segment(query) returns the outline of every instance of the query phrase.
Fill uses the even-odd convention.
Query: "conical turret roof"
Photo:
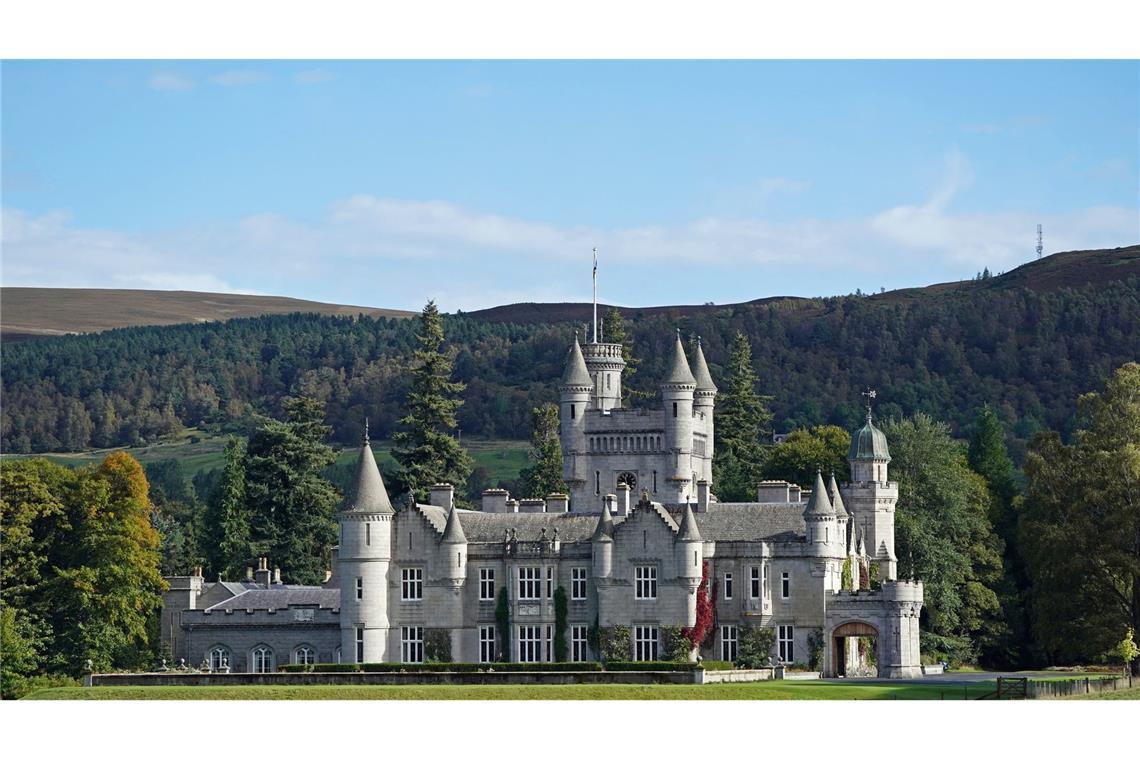
[[[842,500],[838,486],[833,472],[831,472],[828,488],[833,508],[838,519],[847,519],[849,515]]]
[[[669,371],[663,384],[686,385],[696,385],[696,380],[693,375],[686,357],[680,335],[678,330],[676,339],[674,353]]]
[[[596,528],[592,536],[592,541],[612,541],[614,529],[613,519],[608,506],[603,504]]]
[[[805,517],[829,517],[835,514],[824,483],[821,472],[817,470],[817,475],[814,487],[810,498],[804,512]]]
[[[693,542],[702,541],[691,506],[691,504],[687,503],[682,522],[679,529],[678,540],[686,542]]]
[[[388,495],[369,442],[366,423],[362,447],[358,459],[355,487],[351,495],[346,501],[345,512],[394,514],[394,510]]]
[[[467,542],[458,514],[459,510],[453,505],[450,510],[444,532],[442,538],[442,543],[448,543],[455,544]]]
[[[704,355],[702,346],[699,337],[693,364],[697,391],[716,393],[717,389],[713,381]]]
[[[588,371],[576,334],[573,345],[569,350],[565,367],[561,382],[561,386],[591,386],[593,382]]]

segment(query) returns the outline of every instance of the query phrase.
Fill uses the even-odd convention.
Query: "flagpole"
[[[594,246],[593,251],[594,262],[593,260],[593,342],[598,343],[597,299],[597,248]]]

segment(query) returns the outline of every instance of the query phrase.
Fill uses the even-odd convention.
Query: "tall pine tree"
[[[324,422],[320,403],[310,398],[300,397],[283,400],[287,420],[264,419],[249,441],[246,462],[246,493],[251,515],[251,547],[256,554],[269,557],[271,563],[280,567],[286,580],[294,583],[314,585],[322,582],[337,535],[335,509],[340,497],[335,487],[322,474],[336,459],[335,451],[324,442],[331,430]]]
[[[436,482],[450,482],[460,494],[472,469],[472,459],[451,433],[457,426],[456,414],[463,401],[459,396],[465,388],[463,383],[451,381],[453,358],[445,348],[442,317],[433,301],[429,301],[423,310],[420,319],[420,330],[416,336],[418,347],[413,355],[412,380],[405,405],[406,413],[398,422],[402,429],[393,434],[393,456],[399,466],[396,479],[402,490],[412,492],[417,500],[426,501],[429,487]]]
[[[563,479],[563,465],[559,434],[558,407],[554,404],[546,404],[532,409],[531,464],[520,473],[523,495],[533,498],[542,498],[552,493],[566,493],[566,485]]]
[[[754,498],[756,485],[763,479],[763,451],[761,440],[770,430],[772,415],[767,406],[772,398],[757,394],[758,378],[752,363],[750,344],[746,336],[738,331],[731,345],[726,382],[718,397],[715,435],[714,474],[714,487],[721,501],[739,501]]]
[[[209,554],[212,573],[231,579],[239,578],[243,567],[248,566],[254,558],[250,545],[250,516],[246,502],[245,468],[246,446],[244,439],[232,437],[226,441],[221,477],[214,490],[208,506],[210,538]]]
[[[632,335],[627,331],[621,312],[615,308],[611,308],[605,314],[602,321],[602,339],[609,343],[622,344],[622,355],[626,365],[622,372],[623,402],[627,403],[635,399],[645,399],[653,396],[654,392],[650,390],[634,390],[634,379],[642,360],[634,355]]]

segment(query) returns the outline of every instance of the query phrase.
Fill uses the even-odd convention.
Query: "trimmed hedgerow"
[[[611,671],[652,671],[685,672],[700,669],[701,665],[697,663],[689,662],[661,661],[606,661],[604,670]]]
[[[716,671],[731,670],[735,669],[734,663],[722,660],[709,660],[702,660],[700,664],[703,669],[711,671]]]

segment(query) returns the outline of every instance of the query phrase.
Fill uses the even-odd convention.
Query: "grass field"
[[[1140,700],[1140,684],[1129,689],[1122,689],[1115,691],[1110,691],[1099,694],[1084,694],[1063,698],[1069,700]]]
[[[929,700],[974,698],[995,688],[992,682],[971,685],[967,689],[934,685],[778,681],[774,682],[694,685],[600,685],[594,684],[538,686],[455,686],[433,685],[393,686],[296,686],[112,687],[43,689],[28,695],[25,699],[72,700],[319,700]]]
[[[190,428],[178,440],[142,447],[110,449],[82,452],[35,455],[63,465],[74,467],[100,463],[111,451],[125,451],[144,464],[171,459],[180,461],[187,476],[192,478],[197,472],[222,467],[225,436],[205,436]],[[462,443],[472,456],[475,466],[487,468],[492,483],[517,478],[521,469],[528,464],[529,442],[516,440],[468,440]],[[375,441],[372,446],[382,467],[395,465],[391,455],[391,444],[386,441]],[[355,462],[358,448],[350,448],[340,452],[336,463],[343,465]],[[28,458],[28,455],[9,455],[15,458]]]

